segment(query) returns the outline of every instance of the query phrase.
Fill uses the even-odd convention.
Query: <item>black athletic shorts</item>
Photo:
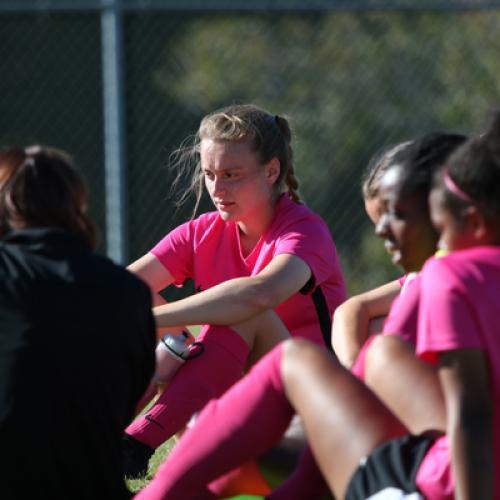
[[[427,452],[438,436],[435,432],[418,436],[408,435],[385,442],[364,459],[354,473],[349,483],[345,498],[351,500],[382,499],[386,500],[407,499],[415,500],[424,498],[416,486],[416,476],[420,465]]]

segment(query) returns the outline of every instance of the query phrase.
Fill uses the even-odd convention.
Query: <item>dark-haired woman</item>
[[[93,253],[95,241],[94,228],[87,216],[87,193],[81,176],[66,153],[52,148],[35,146],[25,149],[7,149],[0,152],[0,495],[5,500],[29,498],[53,500],[82,499],[123,499],[131,497],[123,481],[121,439],[123,427],[132,419],[136,403],[146,386],[154,367],[155,330],[149,288],[133,275],[106,258]]]

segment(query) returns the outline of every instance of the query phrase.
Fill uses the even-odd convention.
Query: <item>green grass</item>
[[[165,459],[177,441],[176,437],[172,437],[157,449],[150,461],[150,464],[147,476],[144,478],[132,480],[126,480],[127,486],[131,492],[136,493],[146,486],[155,474],[158,468]]]

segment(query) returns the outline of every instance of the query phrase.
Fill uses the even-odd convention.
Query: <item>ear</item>
[[[478,243],[485,243],[489,237],[489,227],[486,218],[478,211],[476,207],[471,206],[466,209],[465,215],[465,219],[467,228],[474,240]]]
[[[279,161],[276,157],[272,159],[265,165],[265,175],[266,179],[270,185],[274,184],[278,178],[280,174],[280,163]]]

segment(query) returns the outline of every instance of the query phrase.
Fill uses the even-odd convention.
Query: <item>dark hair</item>
[[[95,228],[86,215],[87,191],[83,180],[69,156],[63,151],[48,147],[32,146],[26,149],[14,148],[0,151],[0,238],[13,229],[32,227],[54,227],[63,229],[79,235],[93,248],[95,247]]]
[[[178,169],[177,179],[173,182],[175,188],[187,175],[191,175],[191,184],[178,201],[178,205],[182,204],[193,191],[196,196],[196,200],[193,217],[197,211],[203,191],[203,177],[199,158],[200,144],[203,139],[209,139],[232,142],[243,141],[250,141],[252,149],[257,155],[262,166],[274,158],[278,158],[280,165],[280,174],[275,185],[277,192],[281,192],[285,188],[288,195],[293,201],[300,203],[300,197],[298,192],[299,182],[295,175],[293,163],[293,152],[291,146],[292,133],[287,119],[277,115],[273,115],[253,105],[234,105],[221,109],[209,114],[202,119],[199,129],[196,135],[187,139],[184,144],[171,155],[171,164]]]
[[[464,144],[467,139],[466,135],[444,132],[431,132],[413,141],[409,147],[402,150],[396,154],[393,160],[392,165],[401,167],[401,175],[399,181],[399,189],[406,194],[421,194],[426,200],[431,188],[434,174],[447,160],[451,153],[457,149],[460,145]]]
[[[471,138],[456,151],[449,159],[446,166],[447,174],[451,180],[466,196],[460,197],[449,189],[443,189],[443,201],[456,215],[466,206],[473,204],[484,216],[500,216],[500,109],[492,112],[492,117],[486,132],[481,136]],[[436,182],[441,186],[443,185],[443,176],[439,175]]]
[[[411,145],[412,141],[408,141],[397,144],[384,147],[372,156],[363,174],[361,187],[363,197],[366,199],[370,199],[375,198],[378,194],[380,186],[380,181],[383,175],[392,164],[395,157],[399,152],[403,151]]]

